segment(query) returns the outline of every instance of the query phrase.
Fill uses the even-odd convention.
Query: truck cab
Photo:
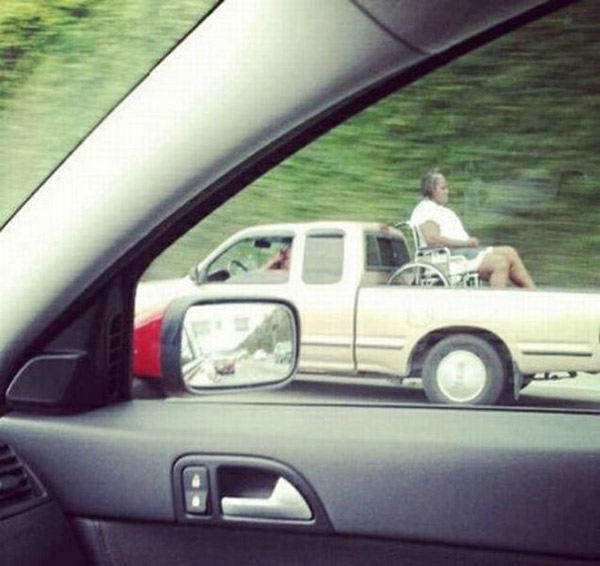
[[[293,301],[300,313],[302,330],[300,371],[356,373],[358,369],[355,344],[356,312],[359,289],[364,286],[385,285],[394,271],[409,260],[409,253],[402,233],[384,224],[331,221],[259,226],[241,231],[225,242],[192,270],[191,278],[205,289],[217,286],[226,296],[239,294],[278,297]],[[283,267],[278,259],[284,250],[289,256],[289,262]]]
[[[348,375],[376,375],[396,378],[421,377],[428,397],[435,402],[465,404],[493,404],[508,394],[517,398],[520,390],[535,373],[590,371],[600,370],[600,348],[597,340],[600,315],[597,294],[561,291],[425,286],[398,282],[394,275],[410,261],[409,247],[401,231],[379,223],[325,221],[258,226],[240,231],[220,245],[184,279],[139,285],[136,306],[136,337],[143,335],[143,314],[153,302],[163,305],[181,294],[202,293],[228,298],[252,297],[288,300],[299,312],[301,333],[299,367],[300,372]],[[144,365],[135,363],[143,349],[134,350],[134,370]]]

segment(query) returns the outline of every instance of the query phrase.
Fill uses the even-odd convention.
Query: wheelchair
[[[477,271],[469,269],[467,257],[459,254],[453,255],[448,247],[442,246],[428,246],[424,244],[424,240],[418,227],[409,221],[405,221],[393,225],[396,229],[400,230],[407,240],[405,233],[410,234],[410,242],[412,246],[413,259],[396,270],[387,282],[388,285],[403,285],[433,287],[479,287],[481,282]]]

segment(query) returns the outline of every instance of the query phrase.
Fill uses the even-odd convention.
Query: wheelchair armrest
[[[434,255],[434,254],[451,256],[451,251],[447,246],[439,245],[434,245],[430,246],[423,246],[418,248],[416,252],[416,256],[421,256]]]
[[[437,245],[423,246],[419,247],[419,251],[425,251],[425,252],[429,251],[444,250],[448,250],[449,252],[449,248],[440,244],[435,244]]]

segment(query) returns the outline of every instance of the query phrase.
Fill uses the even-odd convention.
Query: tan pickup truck
[[[185,281],[145,283],[138,293],[137,311],[169,294],[181,294],[192,289],[218,289],[221,296],[262,296],[286,298],[295,304],[301,316],[301,345],[299,371],[333,374],[397,377],[421,377],[428,397],[433,402],[464,404],[491,404],[510,397],[518,398],[518,393],[534,374],[550,372],[600,371],[600,296],[596,293],[549,290],[526,291],[515,289],[424,287],[387,284],[391,276],[411,258],[402,232],[381,224],[333,221],[258,226],[241,231],[226,241],[194,268]]]

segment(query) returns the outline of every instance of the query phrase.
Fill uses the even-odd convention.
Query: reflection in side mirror
[[[270,302],[237,302],[229,303],[192,305],[185,313],[181,335],[180,362],[180,372],[187,386],[194,389],[246,387],[281,381],[289,377],[294,369],[297,356],[297,341],[295,320],[292,311],[286,305]]]

